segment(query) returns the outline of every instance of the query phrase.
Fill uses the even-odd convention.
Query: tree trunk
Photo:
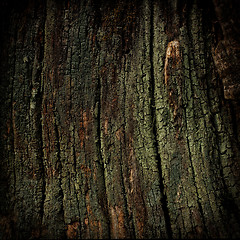
[[[131,238],[240,238],[240,96],[240,46],[239,17],[240,5],[237,1],[215,0],[206,3],[202,1],[154,0],[113,1],[87,0],[75,1],[40,0],[1,1],[1,81],[0,152],[1,160],[0,219],[1,239],[44,239]]]

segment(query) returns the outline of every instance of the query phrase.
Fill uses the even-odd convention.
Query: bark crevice
[[[149,46],[150,54],[150,71],[151,91],[151,95],[150,99],[151,99],[150,105],[152,118],[153,131],[154,139],[154,143],[156,154],[156,158],[159,175],[159,183],[161,195],[162,210],[163,208],[165,222],[166,232],[169,239],[172,239],[173,234],[172,233],[171,223],[169,214],[167,197],[165,193],[164,181],[162,173],[161,159],[159,151],[158,136],[156,121],[156,117],[157,111],[156,113],[155,95],[156,97],[154,70],[153,48],[154,46],[154,4],[152,1],[150,4],[150,42]]]
[[[127,123],[126,106],[127,106],[126,101],[127,97],[126,86],[126,73],[125,69],[126,65],[126,57],[124,54],[123,58],[124,56],[123,66],[124,70],[123,93],[123,122],[124,120],[123,131],[124,135],[123,139],[124,143],[123,142],[124,148],[123,152],[124,151],[127,157],[126,149],[128,149],[127,141],[128,143],[127,134]],[[136,228],[132,218],[131,211],[128,206],[132,204],[129,203],[129,199],[127,196],[126,188],[128,190],[126,186],[125,188],[124,181],[124,175],[123,177],[123,181],[124,191],[126,196],[125,198],[127,211],[129,222],[132,227],[133,236],[133,239],[136,239]]]
[[[41,58],[40,60],[41,68],[40,75],[39,100],[39,106],[41,106],[39,113],[40,114],[39,119],[39,124],[38,122],[39,128],[39,137],[40,145],[41,147],[39,151],[40,153],[40,157],[41,161],[40,163],[42,179],[42,198],[40,208],[40,212],[41,230],[40,235],[42,235],[43,228],[44,208],[44,204],[46,197],[46,175],[44,161],[44,156],[43,143],[44,145],[43,136],[43,110],[44,100],[43,96],[44,84],[44,72],[43,74],[45,51],[45,37],[47,13],[46,5],[44,5],[43,29],[42,34],[42,39],[44,40],[40,48],[40,54]]]
[[[188,137],[186,137],[186,139],[189,157],[191,170],[192,170],[193,178],[193,185],[196,190],[196,192],[197,202],[196,200],[199,209],[199,213],[200,213],[204,229],[204,231],[208,237],[208,231],[206,226],[206,222],[204,216],[204,214],[201,202],[198,191],[197,184],[195,178],[196,174],[195,173],[194,167],[192,161],[193,161],[192,159],[190,146]],[[186,119],[186,116],[185,117]],[[187,126],[187,123],[186,124]],[[187,127],[186,128],[187,130]]]
[[[14,82],[16,69],[16,49],[17,35],[17,31],[15,28],[14,35],[14,44],[15,42],[14,48],[13,71],[13,75],[11,83],[11,118],[12,134],[12,138],[13,144],[12,142],[13,154],[13,164],[12,162],[13,168],[14,186],[14,191],[13,195],[16,196],[16,177],[15,160],[15,136],[14,129],[15,131],[14,114],[14,99],[13,101],[14,93]]]
[[[110,221],[110,217],[108,205],[108,201],[106,191],[106,182],[105,175],[104,160],[102,152],[102,148],[101,129],[101,112],[102,106],[101,108],[102,89],[101,80],[99,76],[97,79],[97,89],[96,93],[97,93],[96,101],[96,105],[95,107],[97,112],[96,116],[97,120],[97,137],[96,142],[99,160],[99,164],[102,172],[103,181],[104,185],[104,192],[105,198],[104,200],[107,205],[106,208],[107,208],[105,212],[107,212],[107,220]],[[110,239],[111,237],[110,222],[108,222],[108,235]]]
[[[40,81],[39,98],[39,102],[41,105],[40,116],[39,120],[39,124],[40,146],[41,146],[40,153],[41,158],[42,184],[42,200],[40,209],[41,217],[41,226],[43,226],[44,208],[44,204],[46,197],[46,176],[44,162],[43,140],[43,103],[44,105],[43,91],[44,87],[43,86],[44,82],[43,77],[43,71],[45,47],[45,42],[43,42],[43,45],[42,45],[40,50],[42,58],[41,61],[41,70]],[[47,14],[46,7],[45,5],[44,15],[45,13],[43,23],[44,28],[42,32],[43,36],[42,37],[45,41],[45,36],[46,20]]]

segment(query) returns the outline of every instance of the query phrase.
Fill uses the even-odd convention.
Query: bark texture
[[[190,1],[140,0],[127,1],[75,0],[25,0],[23,1],[1,1],[1,28],[0,137],[0,239],[23,239],[156,238],[240,238],[240,107],[239,103],[240,89],[240,46],[239,17],[240,5],[237,0]]]

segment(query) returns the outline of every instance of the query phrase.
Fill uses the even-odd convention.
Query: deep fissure
[[[109,220],[108,201],[106,191],[106,184],[105,175],[104,162],[102,154],[102,150],[101,133],[101,95],[102,97],[101,91],[102,93],[101,80],[99,76],[97,79],[97,86],[96,93],[98,93],[96,97],[97,118],[97,143],[96,141],[98,151],[98,155],[100,159],[100,165],[102,173],[103,178],[105,195],[106,197],[105,202],[107,205],[107,211],[108,217],[107,215],[108,227],[108,235],[110,239],[111,237],[110,224]]]
[[[46,188],[45,171],[44,160],[43,141],[43,120],[42,122],[43,116],[43,88],[44,81],[43,76],[44,59],[45,47],[45,42],[44,40],[42,44],[41,42],[40,51],[40,59],[41,69],[39,79],[40,83],[39,92],[39,103],[41,107],[39,113],[39,124],[38,122],[39,128],[39,137],[41,149],[40,150],[40,157],[41,161],[40,163],[41,167],[42,181],[42,197],[40,211],[41,225],[43,225],[44,209],[44,204],[46,197]],[[43,23],[43,29],[42,34],[43,34],[42,38],[45,40],[46,19],[47,16],[46,5],[44,5],[43,12],[44,12]]]
[[[150,12],[151,10],[150,17],[150,45],[149,43],[150,49],[150,59],[151,89],[151,98],[150,98],[152,102],[150,103],[152,119],[154,140],[155,149],[156,153],[156,157],[159,175],[160,185],[161,198],[162,208],[164,213],[166,232],[169,239],[172,239],[172,232],[170,218],[168,207],[167,198],[166,194],[164,192],[164,182],[162,174],[161,159],[158,149],[157,128],[156,122],[156,118],[157,112],[156,114],[155,95],[155,82],[154,71],[153,52],[154,32],[154,6],[152,2],[151,1]]]
[[[207,236],[208,234],[208,233],[204,216],[202,205],[200,201],[197,185],[195,177],[196,176],[193,164],[191,153],[190,145],[188,136],[188,132],[186,138],[186,139],[189,156],[190,164],[193,175],[193,184],[196,190],[197,198],[197,202],[203,225],[204,230],[206,234]],[[193,68],[194,70],[195,64],[191,50],[191,49],[188,49],[189,53],[188,61],[189,63],[189,79],[191,79],[191,72]],[[194,46],[190,29],[190,21],[189,17],[191,16],[188,16],[187,21],[187,25],[186,23],[187,29],[187,36],[190,44],[190,48],[193,46]],[[186,130],[188,129],[187,118],[186,108],[184,108],[185,120]],[[191,83],[191,92],[194,93],[193,87]]]

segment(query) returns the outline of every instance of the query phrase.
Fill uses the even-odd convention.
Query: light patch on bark
[[[108,118],[106,118],[104,122],[104,132],[107,136],[108,132]]]
[[[125,234],[126,236],[125,230],[124,221],[124,214],[121,207],[116,206],[114,207],[115,208],[111,207],[111,211],[112,227],[113,238],[124,238]]]
[[[124,135],[123,131],[123,127],[122,127],[116,131],[116,136],[119,142],[120,141],[121,141],[122,138],[123,140]]]
[[[79,227],[80,223],[79,222],[75,222],[73,223],[68,225],[67,228],[67,235],[68,239],[75,239],[77,236],[77,231]]]
[[[180,44],[179,41],[175,40],[174,40],[170,42],[169,41],[168,46],[166,52],[165,65],[164,67],[165,83],[167,86],[169,75],[170,77],[169,70],[169,65],[170,61],[168,60],[172,59],[171,64],[172,62],[171,67],[174,67],[174,63],[175,64],[177,65],[181,60],[180,48]]]

